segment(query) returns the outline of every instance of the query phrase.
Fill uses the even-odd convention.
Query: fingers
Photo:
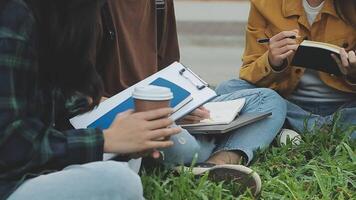
[[[280,54],[281,59],[285,59],[290,56],[294,54],[294,51],[293,50],[289,50],[289,51],[281,55]]]
[[[168,118],[164,118],[164,119],[155,120],[153,121],[149,121],[147,124],[147,128],[150,130],[154,130],[158,129],[165,128],[173,124],[173,120]]]
[[[107,100],[109,98],[107,97],[102,97],[100,101],[101,102],[103,102]]]
[[[279,41],[292,36],[298,36],[299,31],[297,30],[293,30],[291,31],[284,31],[274,36],[270,39],[270,42],[274,42]]]
[[[299,31],[297,30],[293,30],[291,31],[284,31],[276,35],[270,39],[269,48],[269,52],[268,56],[270,64],[273,66],[282,66],[284,62],[285,59],[289,56],[293,54],[293,52],[297,50],[299,46],[296,39],[292,39],[288,37],[294,36],[298,37]]]
[[[271,49],[270,52],[271,57],[275,60],[277,59],[281,62],[287,58],[287,57],[291,55],[297,50],[298,46],[299,45],[287,45],[287,46],[277,49]]]
[[[141,119],[147,120],[149,121],[158,119],[162,118],[166,118],[173,113],[173,109],[171,108],[161,108],[163,109],[159,109],[145,112],[137,113],[136,114],[137,117]]]
[[[148,149],[155,149],[166,148],[170,147],[174,145],[173,141],[149,141],[147,145]]]
[[[332,57],[339,66],[339,67],[342,66],[341,60],[334,54],[331,54]]]
[[[278,55],[282,55],[286,53],[287,52],[292,51],[296,51],[298,49],[298,45],[288,45],[286,46],[285,46],[277,50],[276,49],[276,54]]]
[[[194,122],[195,123],[199,122],[204,119],[198,116],[192,115],[187,115],[187,117],[186,115],[182,121]]]
[[[343,66],[341,61],[338,56],[334,55],[336,54],[331,54],[332,58],[334,59],[338,66],[342,74],[346,75],[348,73],[346,68],[344,67]]]
[[[202,107],[198,108],[206,112],[210,113],[210,110],[206,109],[204,106],[200,106]]]
[[[356,55],[355,51],[351,51],[348,53],[348,57],[349,63],[351,66],[352,67],[356,67]]]
[[[200,120],[210,118],[210,111],[206,110],[208,109],[203,108],[199,108],[197,109],[194,111],[193,111],[192,115],[196,116],[200,118],[202,119]]]
[[[346,52],[346,50],[342,48],[340,51],[340,58],[334,54],[331,55],[339,67],[340,71],[345,75],[350,76],[355,76],[356,74],[356,55],[355,51],[352,51]]]
[[[276,48],[283,47],[289,45],[293,45],[297,44],[297,43],[296,39],[286,38],[281,40],[270,44],[270,48]]]
[[[152,131],[148,134],[148,138],[151,140],[156,140],[160,138],[164,138],[172,136],[177,134],[181,132],[181,128],[177,127],[175,128],[168,128],[160,129]]]
[[[343,47],[340,51],[341,62],[343,67],[348,68],[349,66],[348,54]]]
[[[134,113],[134,111],[132,110],[128,110],[124,112],[118,114],[117,117],[118,118],[126,117]]]

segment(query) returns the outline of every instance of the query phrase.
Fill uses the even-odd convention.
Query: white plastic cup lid
[[[133,95],[132,93],[133,98],[142,100],[161,101],[165,100],[169,100],[173,99],[173,94],[170,89],[170,88],[163,87],[151,85],[147,86],[141,87],[136,87],[134,90]]]

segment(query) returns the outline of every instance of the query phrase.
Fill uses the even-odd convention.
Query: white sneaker
[[[208,175],[209,180],[217,182],[225,181],[226,183],[233,182],[238,183],[241,187],[242,190],[249,188],[253,195],[257,196],[261,191],[262,186],[262,182],[260,176],[256,172],[249,168],[245,166],[239,165],[218,165],[207,163],[199,163],[194,166],[190,171],[196,176],[202,176],[206,173],[210,173]],[[191,169],[187,167],[183,167],[183,169],[180,167],[179,171],[186,171]]]
[[[282,147],[282,145],[286,145],[288,141],[291,141],[293,145],[300,145],[300,144],[302,141],[300,134],[299,135],[296,131],[289,129],[282,129],[278,137],[279,143]]]

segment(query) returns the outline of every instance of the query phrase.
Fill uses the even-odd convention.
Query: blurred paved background
[[[185,65],[190,67],[204,79],[212,85],[215,86],[222,81],[230,79],[238,76],[238,71],[241,64],[241,58],[244,46],[245,29],[249,11],[249,2],[242,0],[232,0],[228,1],[218,0],[205,1],[179,0],[175,0],[175,5],[181,53],[181,62]]]

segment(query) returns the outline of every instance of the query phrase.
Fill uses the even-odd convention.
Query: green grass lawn
[[[346,128],[333,122],[333,125],[326,126],[321,129],[317,129],[311,133],[307,133],[303,134],[304,143],[295,147],[290,144],[282,147],[275,146],[258,153],[251,167],[259,173],[263,182],[263,188],[260,199],[296,199],[300,200],[319,199],[331,200],[344,199],[356,199],[356,156],[355,152],[356,142],[348,140],[351,132],[356,129],[355,127]],[[146,199],[173,200],[190,200],[201,199],[205,200],[234,199],[255,199],[248,190],[243,193],[239,192],[239,185],[232,183],[214,183],[207,180],[207,176],[197,179],[188,172],[176,177],[172,172],[163,169],[159,170],[147,170],[142,176]]]

